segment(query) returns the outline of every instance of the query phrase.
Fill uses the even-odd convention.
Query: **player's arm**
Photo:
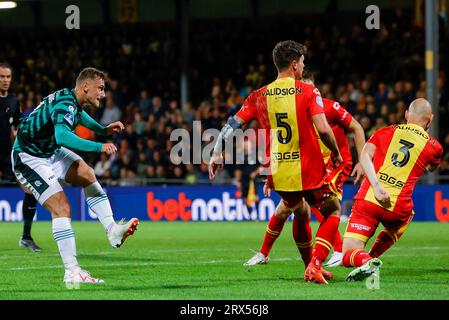
[[[443,150],[441,146],[442,145],[438,145],[437,151],[435,153],[434,157],[431,162],[426,166],[427,170],[432,172],[439,168],[441,161],[443,153]]]
[[[354,133],[354,137],[355,145],[357,152],[359,160],[359,162],[355,165],[351,175],[352,176],[356,175],[356,179],[354,180],[354,184],[356,184],[360,179],[363,175],[363,170],[360,164],[360,160],[361,154],[362,151],[366,141],[365,138],[365,134],[363,129],[359,122],[353,118],[352,118],[350,123],[348,127],[349,131],[353,132]]]
[[[92,141],[83,139],[79,137],[70,130],[66,125],[62,124],[55,124],[55,138],[58,145],[77,150],[81,151],[90,152],[102,152],[102,143]]]
[[[109,154],[116,152],[117,149],[113,143],[107,143],[103,144],[98,142],[82,139],[72,132],[72,129],[74,121],[74,116],[72,111],[68,109],[66,105],[62,104],[57,104],[52,115],[52,120],[54,124],[55,138],[57,144],[75,150],[87,152],[105,152]]]
[[[226,125],[222,128],[220,133],[216,140],[211,158],[209,164],[209,179],[212,180],[215,178],[217,172],[223,168],[223,153],[226,143],[236,129],[240,128],[244,124],[255,118],[256,111],[256,107],[254,101],[254,92],[245,100],[241,108],[236,115],[230,117]]]
[[[320,92],[317,88],[313,87],[309,94],[308,109],[312,118],[312,120],[324,145],[332,152],[333,159],[336,163],[334,164],[338,166],[343,163],[342,157],[339,150],[336,140],[335,136],[326,118],[324,111],[324,106],[322,98]]]
[[[336,165],[340,165],[343,161],[333,132],[327,121],[324,113],[320,113],[312,115],[312,119],[321,139],[325,145],[333,154],[336,161],[337,161]]]
[[[18,100],[14,110],[13,116],[13,120],[11,128],[13,137],[15,138],[16,137],[18,128],[22,115],[20,105]]]
[[[100,136],[104,136],[109,135],[113,133],[118,133],[124,130],[124,125],[119,121],[110,124],[106,127],[103,126],[94,120],[88,113],[83,110],[81,114],[80,123],[82,125],[90,129]]]
[[[390,196],[388,192],[383,188],[378,179],[375,170],[372,160],[376,149],[376,145],[372,143],[368,142],[363,148],[361,153],[359,162],[364,170],[365,175],[373,188],[374,192],[376,198],[383,207],[387,208],[391,207]]]
[[[212,181],[214,179],[217,172],[223,168],[223,153],[226,143],[230,137],[232,138],[234,130],[239,128],[246,122],[238,116],[236,115],[228,118],[228,122],[226,124],[221,130],[219,135],[216,140],[213,151],[210,161],[209,166],[209,177]]]

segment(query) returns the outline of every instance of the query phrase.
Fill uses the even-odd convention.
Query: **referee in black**
[[[8,92],[11,84],[12,76],[12,68],[9,64],[0,62],[0,187],[8,185],[16,181],[15,176],[12,171],[11,158],[12,143],[11,136],[15,137],[21,116],[21,112],[18,99],[12,94]],[[33,220],[36,210],[36,200],[32,194],[25,193],[23,203],[23,216],[24,222],[23,233],[18,246],[28,248],[35,252],[41,252],[41,248],[35,243],[31,236],[31,229]]]

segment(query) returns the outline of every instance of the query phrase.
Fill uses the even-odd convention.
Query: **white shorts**
[[[11,154],[12,168],[15,175],[20,183],[24,185],[29,189],[40,204],[43,205],[46,200],[53,195],[63,190],[58,180],[64,180],[67,172],[71,166],[76,161],[81,160],[81,157],[65,147],[61,147],[55,154],[48,158],[42,158],[34,156],[24,152],[20,152],[13,150]]]

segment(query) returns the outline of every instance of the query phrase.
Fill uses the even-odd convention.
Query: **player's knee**
[[[276,217],[284,220],[288,219],[292,212],[291,211],[285,204],[282,200],[277,207],[274,214]]]
[[[310,217],[309,213],[305,210],[295,210],[294,214],[295,218],[295,219],[299,220],[304,221],[308,220]]]
[[[79,177],[83,180],[83,184],[85,184],[87,185],[96,181],[96,178],[94,170],[86,164],[83,164],[85,165],[81,167],[79,173]]]
[[[66,217],[70,217],[71,215],[71,210],[70,205],[68,201],[64,199],[60,199],[62,200],[58,201],[58,204],[51,209],[51,214],[53,218]]]
[[[346,237],[344,237],[343,242],[343,247],[342,252],[343,250],[343,255],[349,251],[357,249],[363,249],[365,244],[364,242],[358,239]]]

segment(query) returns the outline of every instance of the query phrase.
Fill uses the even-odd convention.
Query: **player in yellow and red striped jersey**
[[[338,102],[328,99],[323,99],[325,116],[334,133],[338,146],[344,162],[343,166],[337,168],[333,168],[331,158],[331,151],[319,140],[320,147],[325,164],[328,171],[328,179],[332,182],[331,185],[341,202],[342,196],[342,191],[343,185],[349,176],[357,174],[357,180],[364,173],[358,163],[352,171],[352,157],[345,131],[354,132],[356,148],[359,155],[365,143],[365,134],[360,124]],[[297,227],[303,222],[297,221],[302,219],[305,210],[310,217],[310,211],[313,212],[319,222],[323,222],[323,217],[317,208],[311,208],[306,203],[294,212],[294,218],[292,224],[292,232],[295,243],[306,266],[311,262],[313,248],[311,230],[309,235]],[[275,233],[269,228],[267,228],[263,242],[259,251],[244,264],[246,266],[252,266],[258,264],[266,264],[269,260],[268,256],[279,234]],[[323,266],[333,267],[341,265],[342,257],[342,238],[337,228],[335,236],[335,240],[331,242],[334,252],[327,263]],[[270,220],[280,219],[287,220],[292,212],[287,208],[281,212],[279,207],[275,215],[273,215]],[[314,85],[313,80],[308,77],[302,79],[303,82]],[[332,275],[323,273],[329,279]]]
[[[326,164],[327,176],[340,201],[342,200],[343,192],[343,186],[350,175],[352,176],[356,175],[355,181],[359,180],[364,173],[359,164],[356,164],[352,170],[352,157],[348,141],[345,130],[347,130],[354,133],[355,144],[358,156],[360,156],[363,147],[365,143],[365,134],[359,122],[353,118],[351,114],[342,106],[336,101],[324,98],[323,101],[326,118],[336,138],[337,144],[343,159],[343,166],[334,169],[331,158],[331,152],[320,139],[319,142],[324,160]],[[338,229],[335,235],[335,239],[331,243],[334,249],[334,252],[327,263],[323,266],[333,267],[341,265],[342,255],[342,239]],[[320,223],[323,219],[323,217],[317,208],[311,208],[311,211]],[[313,85],[313,79],[306,78],[302,81]],[[293,224],[293,233],[295,237],[295,218]]]
[[[359,190],[354,198],[355,200],[344,237],[343,248],[343,265],[347,267],[354,266],[358,267],[347,276],[346,280],[351,281],[362,280],[375,272],[381,267],[382,263],[378,257],[394,244],[402,235],[413,218],[413,202],[411,198],[415,184],[426,171],[434,171],[440,164],[443,150],[439,142],[427,132],[433,118],[431,106],[427,100],[421,98],[413,101],[405,114],[407,124],[397,124],[376,131],[364,146],[361,156],[360,162],[365,173],[365,177]],[[385,228],[379,234],[369,253],[364,250],[365,244],[374,234],[380,222]]]
[[[324,114],[322,99],[319,90],[313,86],[300,81],[304,67],[305,47],[293,41],[278,42],[273,51],[273,59],[278,72],[277,80],[253,92],[245,101],[242,107],[235,116],[230,118],[218,137],[210,162],[209,177],[213,179],[216,173],[223,165],[223,145],[232,135],[234,130],[253,119],[257,119],[260,125],[267,133],[265,141],[269,170],[267,177],[267,185],[282,197],[281,205],[294,211],[304,203],[304,198],[310,205],[326,207],[325,217],[316,234],[326,242],[333,241],[339,222],[340,205],[338,199],[325,181],[326,170],[314,127],[316,127],[324,143],[331,149],[334,161],[337,166],[343,162],[333,133]],[[321,265],[330,251],[327,247],[317,243],[312,261],[306,270],[305,280],[328,284],[321,271]],[[268,228],[273,238],[277,238],[285,223],[284,219],[275,219],[269,222]],[[308,219],[301,224],[304,229],[310,228]]]

